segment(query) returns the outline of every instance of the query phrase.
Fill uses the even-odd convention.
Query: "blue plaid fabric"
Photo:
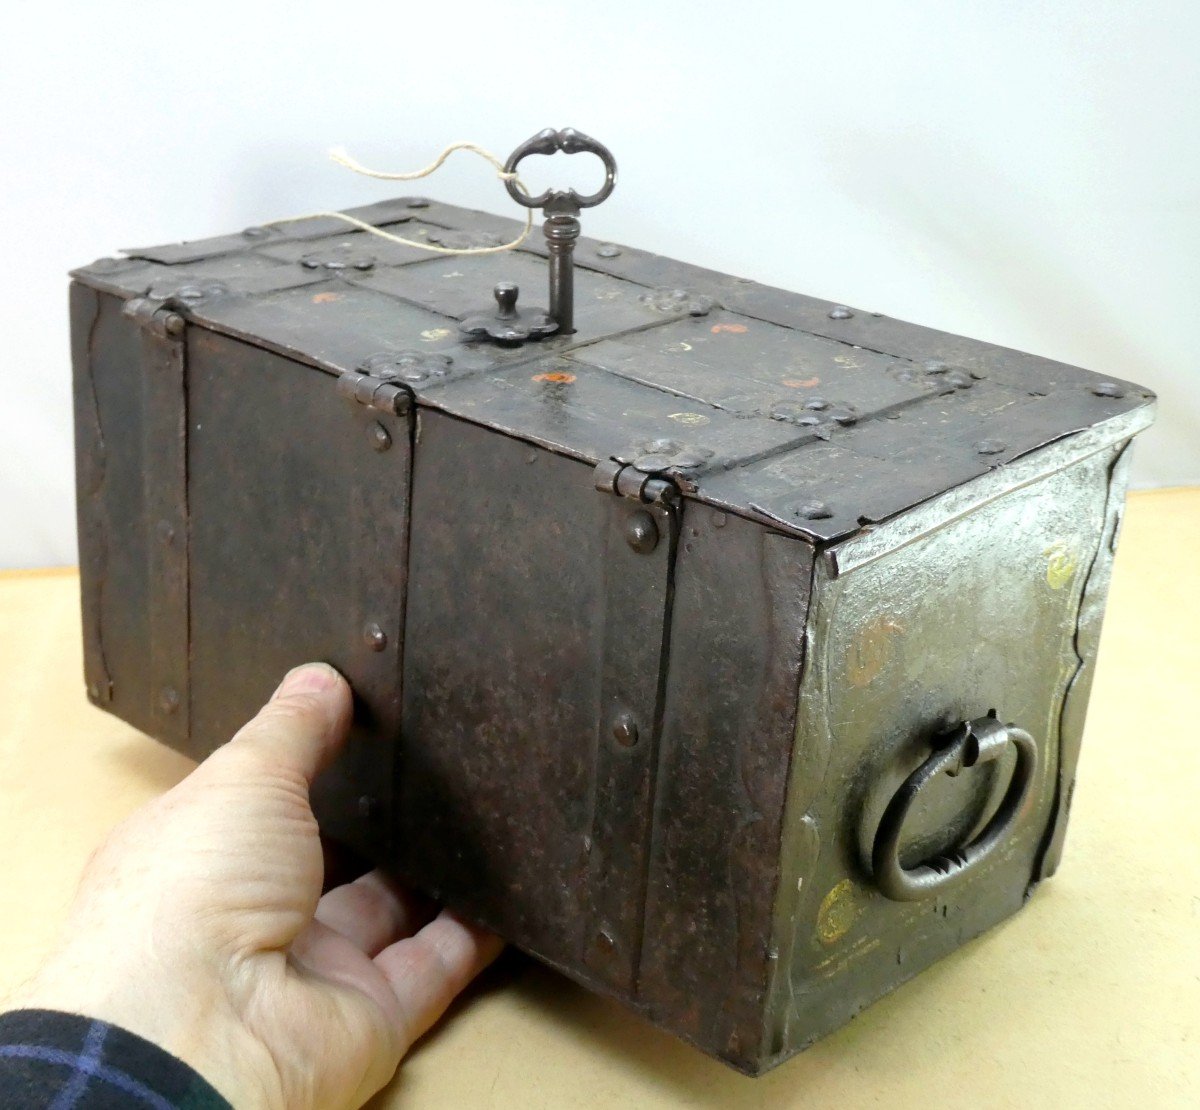
[[[7,1110],[119,1110],[231,1110],[228,1103],[195,1071],[161,1048],[117,1026],[78,1015],[46,1010],[18,1010],[0,1015],[0,1106]]]

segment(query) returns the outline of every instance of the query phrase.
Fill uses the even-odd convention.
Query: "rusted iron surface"
[[[302,660],[319,657],[335,665],[351,681],[357,696],[355,731],[337,767],[318,784],[317,807],[327,830],[356,849],[375,856],[386,855],[394,821],[392,768],[399,726],[411,453],[409,414],[393,414],[340,398],[327,378],[262,350],[195,328],[188,335],[189,440],[188,445],[192,619],[192,749],[207,752],[228,738],[269,696],[279,676]]]
[[[643,385],[642,404],[658,393],[681,402],[659,425],[660,434],[705,447],[717,413],[730,413],[748,427],[773,421],[786,431],[753,471],[726,471],[726,458],[684,477],[694,498],[824,542],[851,534],[865,522],[879,521],[1056,439],[1148,403],[1152,395],[1137,386],[1043,359],[749,282],[635,250],[577,240],[577,332],[511,348],[461,340],[456,327],[500,280],[538,289],[544,279],[543,248],[535,241],[507,254],[445,260],[318,219],[271,229],[265,237],[228,236],[204,242],[132,252],[130,260],[105,260],[75,273],[82,281],[125,296],[185,294],[189,319],[332,371],[352,370],[379,352],[410,346],[452,358],[452,372],[411,386],[422,402],[466,419],[479,416],[481,388],[505,395],[490,401],[486,420],[507,411],[514,429],[536,425],[545,397],[512,395],[505,366],[550,357],[566,357]],[[517,223],[432,202],[402,198],[351,212],[386,227],[401,220],[405,236],[421,238],[451,229],[511,238]],[[612,413],[605,398],[594,404],[561,390],[555,405],[575,419],[559,420],[564,434],[545,437],[546,447],[595,461],[601,445],[573,440],[574,427]],[[308,268],[302,261],[322,252],[347,262],[336,269]],[[801,510],[815,500],[827,507],[829,514],[813,518]]]
[[[1121,501],[1127,440],[1150,421],[1152,395],[1132,384],[585,238],[574,241],[573,332],[504,345],[459,330],[499,283],[542,296],[546,247],[448,260],[317,219],[107,259],[75,272],[72,313],[86,678],[93,701],[197,757],[228,738],[292,664],[323,657],[345,672],[359,697],[354,740],[317,789],[324,829],[532,953],[750,1074],[773,1065],[1017,907],[1059,857]],[[483,245],[513,238],[517,224],[413,197],[357,210],[356,216],[430,242]],[[1026,733],[1037,747],[1019,816],[988,851],[968,851],[1002,801]],[[875,876],[872,854],[885,812],[905,812],[888,881]],[[919,766],[938,768],[907,809],[890,804]],[[977,761],[963,722],[990,736],[989,759]],[[946,735],[959,735],[962,759],[936,756]],[[924,875],[931,892],[910,898],[909,870]]]

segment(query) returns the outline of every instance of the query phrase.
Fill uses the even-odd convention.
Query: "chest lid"
[[[380,239],[332,218],[318,217],[199,241],[136,250],[74,271],[75,280],[124,298],[166,302],[192,323],[242,339],[334,375],[356,370],[394,381],[417,403],[594,464],[615,459],[670,478],[690,497],[820,543],[841,539],[1064,437],[1098,425],[1111,425],[1113,439],[1124,438],[1149,423],[1154,395],[1138,386],[1052,361],[736,278],[630,248],[579,237],[575,246],[574,331],[507,346],[460,330],[498,283],[514,283],[530,301],[544,299],[548,248],[532,238],[513,252],[449,257]],[[373,226],[439,246],[496,246],[517,235],[518,222],[415,197],[401,197],[347,213]]]

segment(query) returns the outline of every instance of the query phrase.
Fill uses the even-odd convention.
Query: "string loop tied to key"
[[[394,243],[445,255],[481,255],[505,252],[519,247],[532,232],[533,216],[532,209],[527,209],[523,230],[515,239],[503,244],[478,247],[448,247],[399,236],[343,212],[322,211],[270,221],[269,226],[323,217],[339,220],[375,236]],[[331,149],[328,154],[334,162],[358,174],[382,180],[411,181],[429,176],[438,170],[453,153],[462,149],[475,154],[492,164],[500,180],[515,185],[522,193],[529,194],[527,189],[517,174],[506,170],[504,164],[492,153],[474,143],[461,141],[450,144],[427,167],[411,172],[389,172],[370,169],[360,163],[339,146]]]

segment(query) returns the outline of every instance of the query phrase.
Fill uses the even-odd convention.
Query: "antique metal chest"
[[[1060,858],[1133,435],[1151,422],[1153,395],[1126,382],[586,238],[576,242],[575,332],[508,344],[459,331],[499,281],[541,292],[547,263],[541,242],[507,253],[445,258],[319,218],[131,253],[78,269],[71,289],[86,680],[92,701],[197,758],[230,737],[292,664],[326,658],[348,676],[360,701],[355,738],[320,786],[318,806],[326,830],[553,965],[750,1074],[771,1067],[1018,907]],[[495,245],[517,224],[416,197],[355,209],[358,220],[442,245]]]

